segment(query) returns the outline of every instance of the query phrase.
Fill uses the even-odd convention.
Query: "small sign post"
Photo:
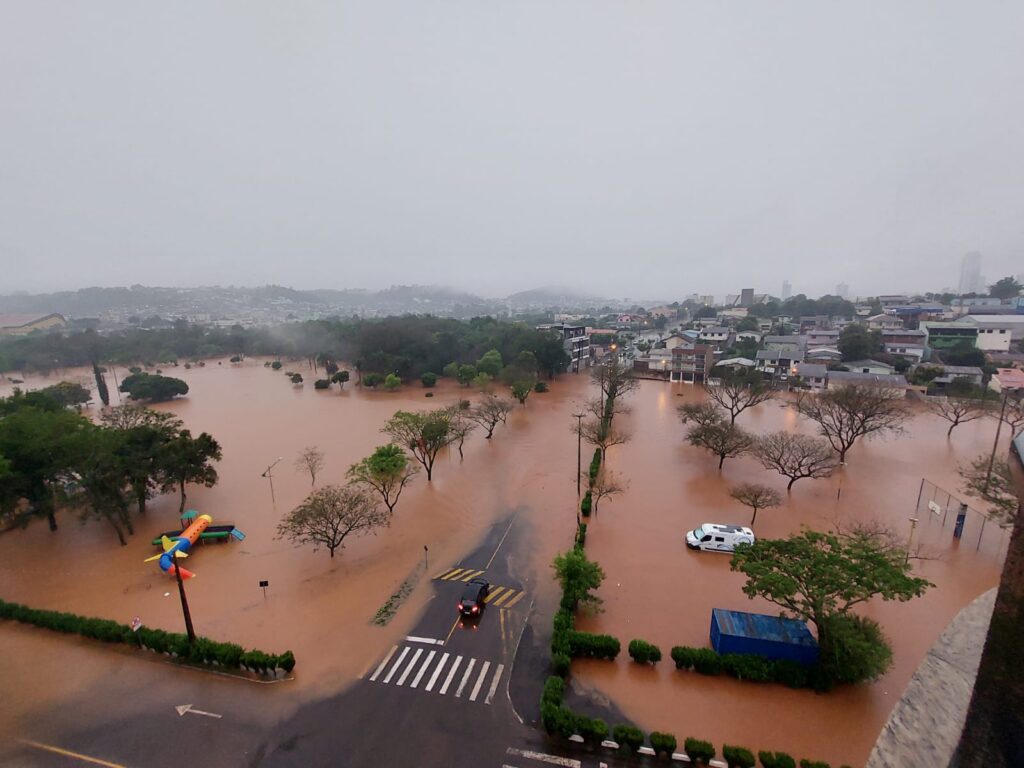
[[[425,558],[425,570],[429,570],[428,559],[428,549],[427,545],[424,545],[423,550],[424,548]]]
[[[259,580],[259,585],[263,590],[265,600],[266,598],[266,591],[269,584],[269,580]]]
[[[133,632],[137,632],[141,628],[142,624],[141,618],[139,616],[135,616],[131,621],[130,625]]]

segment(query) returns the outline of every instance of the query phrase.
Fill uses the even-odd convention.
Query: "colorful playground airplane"
[[[145,562],[159,561],[160,570],[174,576],[176,568],[183,579],[192,578],[195,574],[175,563],[175,559],[186,558],[193,545],[200,539],[219,539],[224,540],[230,537],[240,540],[244,539],[245,535],[232,524],[215,526],[211,527],[212,517],[206,514],[196,516],[196,512],[191,510],[183,517],[182,524],[191,519],[191,523],[179,534],[172,532],[162,534],[154,543],[162,546],[164,552],[146,559]]]

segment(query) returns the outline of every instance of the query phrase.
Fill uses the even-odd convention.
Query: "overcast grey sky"
[[[105,285],[285,284],[300,287],[380,287],[400,283],[448,284],[495,296],[547,283],[568,285],[610,296],[680,297],[691,292],[723,294],[747,286],[777,294],[784,279],[815,296],[845,281],[855,293],[956,286],[961,255],[979,249],[988,281],[1024,267],[1024,2],[1003,2],[828,2],[552,1],[459,2],[366,0],[195,2],[0,0],[0,292]]]

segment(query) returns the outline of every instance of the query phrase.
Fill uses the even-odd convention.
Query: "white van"
[[[686,534],[686,543],[689,548],[706,551],[733,552],[736,546],[742,544],[752,545],[755,541],[754,531],[750,527],[707,523],[703,523],[702,525]]]

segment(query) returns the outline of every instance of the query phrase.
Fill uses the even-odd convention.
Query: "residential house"
[[[755,361],[747,358],[738,357],[719,360],[714,366],[715,371],[723,369],[731,371],[739,371],[748,370],[756,366]]]
[[[926,346],[927,335],[924,331],[900,329],[883,331],[881,333],[883,348],[886,353],[900,356],[912,362],[920,362],[928,358],[928,350]]]
[[[799,323],[799,332],[802,334],[811,330],[825,330],[831,328],[830,319],[827,315],[818,315],[814,316],[801,316]]]
[[[731,308],[720,310],[717,315],[720,321],[739,320],[748,316],[749,310],[745,307],[734,307],[736,308]]]
[[[883,313],[871,316],[867,319],[866,324],[869,330],[890,330],[903,329],[904,325],[902,320],[894,315]]]
[[[911,299],[906,295],[881,295],[876,298],[878,302],[883,308],[883,309],[896,306],[907,305]]]
[[[565,350],[570,358],[569,371],[577,373],[581,370],[590,366],[592,358],[591,348],[586,326],[559,324],[544,324],[536,327],[537,330],[550,332],[558,334],[562,339]]]
[[[905,390],[909,387],[907,381],[902,375],[891,375],[854,372],[828,371],[827,388],[835,389],[851,385],[866,385]]]
[[[801,361],[807,348],[807,339],[803,336],[776,336],[770,335],[763,338],[763,345],[765,350],[777,350],[796,354]]]
[[[678,318],[678,311],[676,308],[669,306],[660,306],[648,310],[648,317],[655,318],[663,317],[669,320],[674,320]]]
[[[992,309],[1002,306],[1002,299],[991,297],[959,298],[953,298],[950,303],[951,309],[954,315],[966,315],[971,313],[980,308]]]
[[[35,331],[53,330],[67,326],[67,320],[63,315],[55,313],[48,314],[0,314],[0,336],[20,336],[27,335]]]
[[[1017,396],[1024,395],[1024,371],[1014,368],[998,368],[996,373],[991,378],[989,384],[989,388],[998,393],[1008,392]]]
[[[757,370],[773,377],[777,377],[785,380],[790,376],[795,365],[803,361],[803,352],[798,350],[794,351],[777,349],[762,349],[757,352],[755,360]]]
[[[836,347],[837,345],[840,333],[838,330],[810,329],[803,334],[807,339],[807,347]]]
[[[762,338],[762,334],[754,331],[741,331],[736,333],[736,341],[753,341],[759,344]]]
[[[714,349],[711,345],[699,344],[691,348],[677,347],[671,351],[672,356],[671,381],[693,382],[705,382],[708,373],[714,365]]]
[[[826,365],[841,362],[842,356],[838,349],[830,346],[825,348],[820,348],[808,349],[803,358],[804,362],[822,364]]]
[[[956,379],[968,379],[971,383],[981,387],[984,375],[981,368],[972,366],[960,366],[946,365],[944,366],[935,366],[942,368],[942,374],[933,379],[932,383],[942,388]]]
[[[815,391],[825,389],[827,382],[828,370],[826,365],[809,363],[797,363],[794,367],[795,375],[799,377],[803,385]]]
[[[925,344],[932,349],[948,349],[958,345],[966,343],[973,347],[977,345],[978,332],[979,328],[976,324],[969,322],[923,322],[920,327],[925,333]]]
[[[696,340],[696,333],[693,339],[684,335],[679,333],[674,333],[661,340],[655,345],[656,347],[670,350],[680,346],[693,345]]]
[[[732,328],[725,326],[712,326],[702,330],[700,334],[700,341],[703,343],[713,345],[719,349],[722,349],[730,346],[734,337]]]
[[[886,375],[891,375],[895,373],[895,367],[886,363],[868,359],[855,361],[845,362],[842,364],[852,372]]]
[[[638,373],[668,379],[672,368],[673,357],[672,350],[661,348],[663,349],[653,349],[645,355],[635,358],[633,362],[633,369]]]

